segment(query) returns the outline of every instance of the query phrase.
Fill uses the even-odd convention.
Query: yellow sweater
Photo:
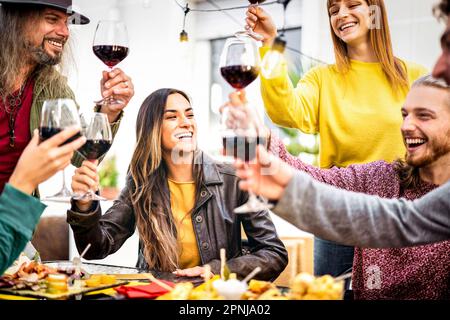
[[[265,79],[261,74],[261,90],[267,113],[273,122],[281,126],[298,129],[306,133],[320,133],[320,167],[327,168],[334,166],[343,167],[357,163],[366,163],[378,160],[384,160],[390,162],[405,155],[405,148],[403,143],[400,129],[402,121],[401,108],[406,97],[405,93],[394,93],[379,63],[367,63],[356,61],[351,61],[351,67],[348,73],[344,76],[338,73],[335,65],[317,67],[309,71],[299,82],[294,89],[287,75],[287,68],[283,65],[284,75],[274,79]],[[410,84],[423,75],[427,73],[426,69],[418,65],[406,62],[407,71]]]
[[[177,226],[179,249],[180,247],[179,268],[182,269],[198,266],[201,264],[201,260],[193,227],[191,216],[191,211],[194,207],[195,203],[195,182],[190,182],[184,183],[178,182],[168,179],[170,194],[171,210]]]

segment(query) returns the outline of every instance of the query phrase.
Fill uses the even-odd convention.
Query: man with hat
[[[65,98],[75,99],[74,94],[67,84],[67,80],[55,67],[61,67],[66,46],[70,33],[67,24],[89,24],[89,18],[73,10],[71,0],[0,0],[0,42],[2,46],[0,53],[0,194],[11,175],[23,150],[31,139],[31,132],[39,126],[39,120],[43,102],[48,99]],[[109,72],[103,71],[101,83],[102,96],[106,97],[113,94],[126,102],[121,105],[104,105],[95,109],[107,115],[112,127],[113,135],[117,132],[123,109],[134,94],[133,85],[130,78],[121,70],[117,68]],[[76,166],[81,164],[81,158],[74,157],[73,162]]]

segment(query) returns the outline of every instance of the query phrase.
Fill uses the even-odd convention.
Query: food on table
[[[180,283],[176,284],[174,288],[169,292],[157,298],[157,300],[188,300],[190,294],[194,287],[192,283],[188,282],[182,282],[184,283]]]
[[[46,287],[46,279],[49,274],[56,274],[59,272],[54,268],[49,267],[41,263],[31,260],[24,256],[20,256],[18,260],[8,269],[0,279],[0,288],[9,288],[21,290],[22,289],[29,289],[36,291]]]
[[[252,279],[249,283],[247,291],[242,295],[242,299],[247,300],[272,300],[281,298],[286,299],[273,283],[265,281],[258,280]]]
[[[291,288],[289,295],[289,298],[295,300],[339,300],[343,298],[344,286],[344,281],[337,281],[332,277],[328,275],[317,277],[312,276],[306,273],[299,273],[294,279],[292,283]]]
[[[225,281],[221,279],[218,279],[212,283],[213,287],[216,289],[218,294],[228,300],[239,300],[243,294],[247,289],[247,285],[245,282],[237,280],[238,279],[230,279]]]
[[[91,276],[90,278],[85,280],[84,282],[87,287],[97,287],[101,285],[101,280],[99,276],[95,277],[96,276]]]
[[[116,278],[114,275],[100,274],[93,274],[95,275],[91,275],[88,279],[84,280],[86,286],[89,287],[96,287],[104,285],[111,285],[116,283]]]
[[[53,294],[57,294],[64,293],[68,291],[68,279],[67,275],[61,274],[49,274],[46,279],[47,288],[47,292]]]
[[[113,275],[102,274],[101,277],[101,281],[102,285],[111,285],[116,283],[116,277]]]
[[[200,285],[194,288],[193,284],[189,282],[185,282],[176,284],[173,290],[157,298],[159,300],[223,300],[225,297],[220,296],[215,288],[214,289],[213,283],[221,278],[217,275]]]

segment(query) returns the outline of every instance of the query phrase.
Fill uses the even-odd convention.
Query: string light
[[[220,12],[232,10],[241,9],[247,9],[248,7],[248,5],[244,6],[237,6],[224,8],[210,9],[192,9],[189,11],[196,12]],[[275,0],[270,2],[258,4],[258,6],[265,6],[269,5],[278,4],[282,3],[284,0]],[[177,0],[174,0],[177,5],[182,9],[184,10],[187,5],[186,3],[186,6],[182,6]]]
[[[184,8],[184,15],[183,24],[183,28],[179,36],[179,41],[183,43],[184,42],[188,42],[189,40],[188,34],[185,30],[185,27],[187,15],[191,10],[189,7],[188,3],[186,3],[186,5]]]
[[[307,55],[298,50],[291,47],[287,46],[284,38],[286,19],[286,10],[287,6],[291,0],[275,0],[270,2],[260,3],[259,2],[258,6],[267,6],[277,4],[283,5],[284,22],[279,36],[275,40],[273,45],[270,51],[266,55],[271,52],[274,54],[281,53],[281,58],[285,49],[289,50],[314,61],[321,64],[325,64],[325,62]],[[207,0],[208,3],[217,8],[215,9],[193,9],[189,8],[188,0],[184,6],[180,4],[178,0],[174,0],[175,4],[182,9],[184,13],[183,28],[179,36],[179,41],[182,43],[187,43],[189,40],[188,34],[185,30],[185,25],[187,14],[191,12],[199,12],[204,13],[221,12],[226,15],[236,23],[241,24],[231,15],[226,11],[241,9],[247,9],[249,5],[243,6],[238,6],[222,8],[215,3],[215,2],[211,0]],[[273,65],[273,60],[270,56],[266,59],[271,59]],[[276,65],[280,65],[277,62]]]

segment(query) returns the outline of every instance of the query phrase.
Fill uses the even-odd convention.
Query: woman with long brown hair
[[[111,208],[102,216],[99,203],[87,200],[74,202],[68,213],[68,221],[73,229],[77,248],[82,251],[89,242],[92,246],[85,256],[88,259],[99,259],[117,251],[128,238],[138,229],[140,240],[137,266],[140,268],[174,272],[179,275],[198,276],[204,273],[203,265],[209,264],[213,273],[220,272],[220,249],[225,247],[230,270],[242,278],[258,266],[263,270],[256,277],[273,281],[287,265],[287,253],[275,230],[267,211],[249,215],[234,215],[233,209],[246,201],[248,196],[238,188],[238,180],[232,166],[216,163],[197,148],[197,126],[190,100],[184,92],[173,89],[161,89],[154,92],[143,102],[137,118],[136,130],[137,142],[130,166],[126,186]],[[98,189],[98,177],[95,163],[85,161],[75,174],[72,181],[73,191],[80,192]],[[248,248],[244,249],[241,240],[241,225],[248,237]]]
[[[412,82],[427,72],[423,67],[398,59],[393,53],[387,14],[383,0],[327,0],[327,7],[336,63],[314,68],[304,75],[295,88],[290,82],[285,64],[281,76],[269,79],[261,77],[261,88],[266,110],[273,122],[284,127],[297,128],[306,133],[320,133],[320,168],[345,167],[351,164],[364,163],[380,160],[391,162],[405,155],[405,149],[399,128],[402,120],[400,110]],[[316,275],[326,274],[339,275],[352,267],[353,248],[339,245],[316,238],[314,262]],[[249,8],[247,15],[247,23],[254,31],[262,35],[264,46],[261,51],[265,54],[277,35],[276,28],[271,18],[262,8]]]

